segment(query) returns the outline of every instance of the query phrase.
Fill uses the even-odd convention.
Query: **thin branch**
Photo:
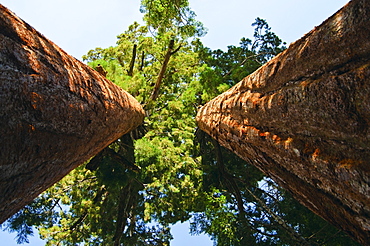
[[[54,200],[54,203],[50,209],[48,210],[50,211],[54,210],[54,209],[58,204],[60,208],[59,202],[60,200],[60,198],[58,198],[58,200],[57,198],[55,202]]]
[[[332,235],[324,241],[321,245],[325,245],[331,238],[335,237],[338,233],[343,232],[341,230],[337,230],[337,232]]]
[[[178,49],[177,47],[172,53],[171,51],[171,56],[175,54],[175,53],[179,51],[182,46],[183,45],[179,45]]]
[[[77,227],[77,226],[81,224],[87,216],[88,212],[87,209],[79,218],[70,228],[71,231],[74,231]]]
[[[328,225],[327,223],[326,225],[321,228],[320,227],[320,231],[319,229],[318,231],[314,233],[310,236],[307,238],[309,240],[314,237],[319,233],[325,229]]]
[[[279,236],[275,234],[270,234],[262,231],[255,227],[252,228],[262,235],[270,237],[279,238]]]
[[[226,186],[231,192],[234,195],[237,202],[238,209],[241,213],[245,213],[244,207],[244,203],[241,196],[239,187],[237,185],[233,177],[227,170],[224,164],[220,145],[217,141],[213,139],[213,144],[215,148],[216,154],[217,164],[218,168],[222,175],[221,175],[225,181]]]
[[[133,183],[133,179],[129,184],[122,188],[120,195],[120,199],[117,216],[116,229],[115,234],[113,238],[114,244],[114,246],[119,246],[121,242],[120,242],[124,232],[127,223],[127,219],[129,219],[133,224],[135,221],[135,216],[134,211],[135,205],[137,201],[137,187],[136,189]],[[131,229],[130,233],[133,233],[135,229],[130,226],[131,227],[127,229]]]
[[[252,55],[245,58],[241,63],[236,66],[238,67],[242,66],[249,60],[247,59],[254,58],[255,58],[261,55],[264,55],[269,53],[263,52],[261,53]],[[223,78],[224,78],[230,75],[233,71],[235,67],[233,68],[228,72],[224,75],[223,74]],[[259,63],[258,60],[257,62]]]
[[[223,162],[221,150],[219,143],[213,139],[213,143],[215,147],[216,153],[216,157],[218,165],[223,177],[228,180],[228,184],[226,184],[236,198],[239,211],[244,213],[244,208],[242,199],[240,193],[240,191],[234,179],[239,179],[228,172]],[[245,188],[246,190],[258,203],[276,222],[290,234],[295,241],[297,241],[298,245],[309,246],[309,243],[298,233],[290,226],[279,216],[272,211],[267,205],[252,192],[246,187]]]
[[[126,225],[127,220],[128,216],[128,210],[131,193],[130,191],[131,189],[131,183],[127,184],[124,188],[123,187],[120,193],[120,197],[117,215],[116,229],[115,232],[113,239],[114,243],[113,245],[115,246],[119,246],[121,240],[122,234]]]
[[[275,213],[260,199],[252,192],[246,187],[245,188],[246,190],[258,203],[274,220],[292,236],[299,244],[300,245],[308,246],[310,245],[306,240],[305,238],[304,238],[298,233],[290,226],[279,216]]]

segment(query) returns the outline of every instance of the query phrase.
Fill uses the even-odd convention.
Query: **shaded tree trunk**
[[[137,44],[134,44],[133,49],[132,56],[129,67],[128,74],[129,76],[133,76],[133,72],[135,63],[137,48]]]
[[[370,68],[370,2],[363,0],[353,0],[325,22],[294,43],[286,50],[229,90],[208,103],[199,110],[197,120],[199,127],[235,153],[256,166],[289,191],[303,204],[328,221],[347,232],[360,243],[369,246],[370,230]]]
[[[69,172],[96,154],[112,142],[139,125],[143,122],[144,113],[139,103],[130,95],[106,79],[97,72],[70,56],[0,4],[0,147],[0,223],[31,201],[39,194],[59,180]]]

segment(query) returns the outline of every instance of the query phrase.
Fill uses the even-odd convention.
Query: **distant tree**
[[[202,157],[203,175],[203,187],[209,195],[209,204],[205,211],[194,213],[191,219],[191,233],[196,235],[202,233],[209,234],[220,246],[235,245],[359,245],[344,233],[313,213],[293,199],[291,195],[277,185],[253,166],[238,157],[230,151],[222,147],[214,140],[203,132],[198,131],[197,140],[200,145],[200,153]]]
[[[285,45],[282,41],[275,33],[271,32],[271,29],[265,19],[257,18],[256,19],[252,26],[255,26],[254,37],[255,38],[251,48],[251,50],[257,54],[259,54],[258,59],[261,63],[265,63],[274,56],[278,54],[286,48]]]

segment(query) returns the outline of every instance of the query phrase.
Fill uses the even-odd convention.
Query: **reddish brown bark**
[[[370,54],[370,2],[363,0],[353,0],[341,10],[299,40],[294,43],[284,52],[244,79],[233,88],[212,100],[199,110],[197,117],[199,127],[218,140],[221,144],[256,166],[282,186],[289,190],[303,204],[319,215],[345,231],[362,244],[369,245],[370,231]]]
[[[67,174],[71,170],[84,162],[121,136],[137,126],[143,122],[144,113],[139,103],[130,95],[106,79],[97,72],[70,56],[4,7],[0,5],[0,159],[0,223],[31,201],[40,193]]]

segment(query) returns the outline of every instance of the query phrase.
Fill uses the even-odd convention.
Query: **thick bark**
[[[144,113],[139,103],[130,95],[106,79],[97,72],[70,56],[0,4],[0,147],[0,223],[16,212],[47,188],[121,136],[137,126],[143,122]]]
[[[370,2],[365,0],[353,0],[341,10],[296,42],[291,44],[289,48],[229,90],[211,101],[199,110],[197,120],[199,127],[235,153],[256,166],[282,186],[289,190],[303,204],[319,215],[345,231],[362,244],[369,245],[370,231],[370,64]]]

